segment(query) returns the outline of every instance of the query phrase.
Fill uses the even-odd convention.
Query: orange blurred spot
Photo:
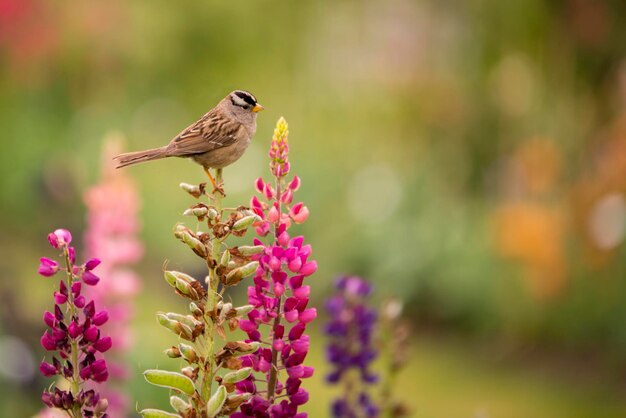
[[[563,248],[564,224],[562,212],[558,209],[546,207],[535,203],[520,202],[502,205],[494,214],[494,227],[496,248],[502,256],[523,263],[525,270],[525,277],[528,288],[532,295],[541,300],[555,296],[563,290],[567,282],[566,263]]]

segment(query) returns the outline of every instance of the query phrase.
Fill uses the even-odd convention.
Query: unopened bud
[[[178,347],[183,358],[184,358],[191,363],[197,362],[198,358],[198,357],[193,347],[183,343],[179,343]]]
[[[174,287],[176,286],[176,282],[177,280],[175,275],[173,273],[175,272],[169,271],[164,271],[164,277],[167,282],[172,286]]]
[[[175,286],[177,281],[180,280],[190,284],[197,281],[196,279],[189,275],[181,272],[175,271],[166,271],[164,272],[165,278],[172,286]]]
[[[202,310],[195,302],[191,302],[189,306],[189,309],[191,313],[195,316],[202,316],[204,312]]]
[[[184,217],[185,216],[194,216],[200,218],[205,217],[208,213],[208,208],[205,206],[197,206],[199,207],[195,207],[189,208],[183,212]]]
[[[193,380],[197,377],[197,371],[194,367],[190,366],[188,366],[181,369],[182,374],[189,378]]]
[[[207,418],[212,418],[217,417],[222,409],[227,397],[227,391],[225,387],[220,385],[215,393],[211,397],[207,403],[206,414]]]
[[[195,328],[202,325],[202,323],[194,318],[193,316],[189,315],[183,315],[176,313],[172,312],[165,314],[168,319],[179,322],[185,325],[191,329]]]
[[[241,246],[237,247],[240,254],[244,256],[248,256],[262,253],[264,251],[265,247],[266,246],[260,245],[256,245],[258,246]]]
[[[182,224],[179,223],[175,225],[174,229],[174,233],[175,237],[181,240],[182,240],[183,234],[189,231],[189,229]]]
[[[259,261],[254,261],[247,264],[240,268],[242,276],[245,278],[254,273],[255,273],[259,265]]]
[[[256,260],[241,267],[235,269],[229,272],[226,277],[225,282],[226,285],[234,285],[241,281],[242,279],[247,277],[252,274],[257,270],[259,264]]]
[[[251,216],[246,216],[242,218],[233,224],[233,230],[236,231],[240,231],[247,228],[255,222],[260,220],[260,218],[256,215],[249,215]]]
[[[260,347],[261,343],[257,341],[247,343],[243,342],[238,342],[236,355],[240,355],[249,354],[257,351]]]
[[[220,262],[220,265],[223,266],[228,266],[229,263],[231,258],[230,252],[227,248],[222,255]]]
[[[224,303],[220,311],[220,318],[223,319],[227,316],[230,311],[232,311],[233,307],[232,303],[227,303],[229,302],[225,303]]]
[[[170,349],[165,350],[165,354],[170,358],[177,358],[181,357],[181,355],[180,350],[176,347],[172,346],[174,347],[168,348]]]
[[[242,305],[244,306],[237,307],[236,310],[238,316],[243,316],[247,314],[253,310],[255,306],[251,305]]]
[[[189,233],[183,233],[182,236],[182,241],[189,247],[198,255],[204,258],[208,257],[208,251],[206,246],[199,240],[193,236]]]
[[[218,214],[219,214],[217,210],[215,208],[211,207],[209,207],[208,212],[208,217],[212,220],[216,218],[217,218]]]
[[[193,336],[192,329],[187,325],[176,320],[167,317],[165,314],[159,313],[157,315],[157,319],[160,324],[174,333],[186,339],[191,340]]]
[[[192,405],[185,401],[181,398],[177,396],[171,396],[170,399],[170,404],[174,409],[175,410],[180,413],[184,413],[188,411],[191,407],[191,406]]]
[[[191,284],[183,280],[177,278],[175,287],[180,293],[193,299],[198,299],[199,297],[198,293],[196,291]]]
[[[203,194],[202,191],[199,186],[186,183],[182,182],[184,183],[180,183],[179,187],[191,195],[196,198],[198,198]]]
[[[232,405],[237,405],[237,406],[244,402],[246,402],[252,398],[253,394],[251,393],[245,392],[247,393],[234,394],[230,395],[227,400],[227,405],[231,406]]]
[[[247,378],[251,375],[252,371],[252,367],[244,367],[244,368],[228,373],[224,375],[222,380],[224,383],[231,384],[239,382]]]

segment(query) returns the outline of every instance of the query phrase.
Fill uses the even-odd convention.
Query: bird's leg
[[[216,171],[216,180],[217,184],[216,188],[222,195],[224,197],[226,196],[223,188],[222,169],[223,168],[217,168]]]
[[[204,170],[208,177],[214,187],[213,192],[214,193],[217,191],[221,193],[224,197],[225,195],[223,188],[223,184],[218,184],[211,174],[209,170],[209,168],[204,167]],[[217,169],[217,174],[219,179],[221,180],[221,169]]]

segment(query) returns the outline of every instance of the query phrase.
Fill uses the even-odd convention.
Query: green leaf
[[[220,385],[217,390],[215,394],[212,396],[207,404],[207,418],[213,418],[217,416],[221,410],[226,400],[227,394],[226,388]]]
[[[177,414],[171,413],[165,411],[154,409],[146,409],[139,411],[139,413],[142,417],[147,418],[171,418],[173,417],[177,418],[181,418],[181,416]]]
[[[154,385],[178,390],[190,396],[194,395],[195,388],[191,379],[179,373],[170,371],[152,369],[144,371],[144,378],[150,383]]]

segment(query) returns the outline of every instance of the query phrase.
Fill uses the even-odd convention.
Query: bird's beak
[[[252,111],[256,113],[261,111],[264,110],[264,107],[261,105],[257,103],[252,109]]]

